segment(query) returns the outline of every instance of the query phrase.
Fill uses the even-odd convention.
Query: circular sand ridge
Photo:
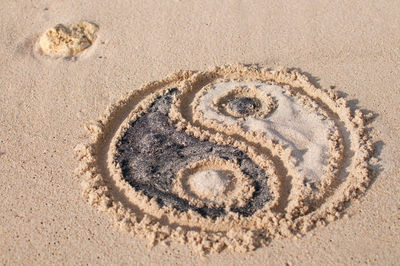
[[[111,106],[103,117],[88,128],[91,135],[89,143],[78,145],[76,150],[81,163],[77,171],[83,178],[84,196],[90,203],[111,214],[122,228],[153,242],[172,240],[182,243],[189,243],[200,252],[218,252],[226,248],[240,252],[248,251],[267,244],[271,238],[305,233],[315,226],[337,219],[344,207],[344,203],[364,192],[369,183],[368,162],[373,150],[373,145],[365,129],[366,117],[359,111],[352,111],[333,90],[324,91],[316,88],[300,72],[285,70],[273,71],[250,66],[236,65],[213,68],[204,72],[180,71],[160,81],[151,83],[125,97],[117,103]],[[194,208],[179,209],[182,198],[173,195],[178,175],[170,175],[164,183],[166,175],[157,175],[157,165],[145,166],[141,156],[136,155],[134,162],[126,166],[121,158],[121,147],[125,145],[135,147],[136,142],[125,144],[124,140],[137,137],[129,130],[139,121],[156,117],[170,135],[163,135],[155,138],[162,148],[143,145],[136,146],[158,154],[168,154],[168,150],[189,152],[191,146],[168,141],[174,136],[181,134],[188,140],[197,139],[210,147],[209,154],[217,147],[219,160],[232,150],[239,159],[247,162],[261,174],[255,180],[251,173],[247,178],[252,179],[254,191],[260,191],[260,187],[254,186],[254,182],[263,182],[261,188],[268,196],[250,212],[243,212],[251,215],[242,215],[240,208],[224,209],[223,215],[208,216]],[[248,89],[260,86],[260,91],[279,93],[271,96],[276,108],[266,116],[256,117],[253,113],[245,119],[229,116],[220,121],[217,116],[210,116],[218,107],[218,97],[213,100],[202,102],[217,86],[229,86],[225,92],[242,86]],[[266,128],[284,113],[289,105],[294,116],[299,116],[310,123],[324,126],[323,134],[308,131],[302,132],[289,127],[291,133],[303,138],[302,143],[290,143],[288,136],[271,135]],[[304,144],[310,150],[318,148],[313,141],[307,141],[308,134],[312,137],[325,140],[323,152],[326,158],[321,163],[324,167],[322,176],[313,176],[304,159],[308,151],[297,147]],[[182,170],[195,163],[212,157],[199,148],[191,160],[182,161]],[[150,197],[145,189],[168,192],[169,201],[164,198]],[[253,192],[250,198],[244,199],[246,205],[259,195]],[[154,170],[154,175],[136,175],[132,173],[147,173],[148,169]],[[214,205],[202,199],[204,205],[211,210]],[[169,171],[170,164],[159,164]],[[183,174],[180,178],[190,178],[190,174]],[[171,95],[171,88],[176,88],[177,92]],[[265,127],[253,127],[257,122]],[[241,174],[247,169],[241,165]],[[191,190],[183,189],[184,194]],[[166,115],[168,120],[161,120]]]
[[[219,113],[226,114],[232,116],[236,118],[245,118],[250,116],[254,117],[265,118],[272,112],[276,109],[277,105],[276,101],[268,94],[261,92],[254,86],[250,88],[243,86],[237,86],[235,87],[213,101],[213,107],[218,109]],[[210,87],[208,86],[204,89],[209,91]]]
[[[194,205],[201,207],[205,205],[212,206],[223,206],[224,208],[241,207],[251,198],[254,192],[254,188],[252,185],[252,181],[249,177],[242,173],[238,164],[224,159],[212,157],[204,160],[197,161],[191,164],[187,167],[179,171],[174,182],[174,190],[176,194],[187,200]]]

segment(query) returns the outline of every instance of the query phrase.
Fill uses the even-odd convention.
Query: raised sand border
[[[199,252],[220,251],[226,248],[236,251],[247,251],[266,244],[270,238],[282,236],[289,236],[307,232],[315,225],[334,220],[339,217],[345,203],[364,191],[370,182],[368,162],[373,150],[373,145],[365,129],[366,117],[358,110],[352,112],[343,98],[338,97],[333,90],[324,91],[314,87],[305,76],[296,71],[283,70],[275,71],[240,65],[217,67],[205,72],[180,71],[160,81],[150,83],[128,95],[108,109],[105,114],[95,124],[88,126],[90,138],[88,143],[78,145],[76,149],[80,164],[77,173],[83,177],[84,197],[93,205],[103,211],[112,214],[116,223],[128,231],[154,242],[173,240],[182,243],[189,243]],[[112,160],[118,138],[124,131],[128,123],[143,113],[156,97],[169,87],[176,87],[182,92],[171,109],[170,116],[176,127],[200,138],[208,139],[220,144],[230,144],[246,152],[258,165],[267,170],[274,200],[262,210],[247,218],[232,214],[212,220],[204,218],[193,212],[181,213],[170,207],[160,208],[154,200],[149,200],[143,194],[136,192],[123,180],[120,169]],[[191,90],[201,89],[202,85],[221,78],[244,80],[259,80],[288,86],[317,102],[336,121],[342,123],[338,130],[346,130],[347,134],[340,132],[351,143],[350,147],[344,140],[343,164],[346,168],[339,171],[338,177],[344,172],[345,179],[339,178],[340,182],[332,182],[327,187],[323,199],[319,199],[318,206],[315,210],[309,206],[309,191],[297,183],[298,190],[293,192],[285,210],[279,210],[280,173],[275,171],[274,163],[268,154],[259,154],[256,148],[247,146],[241,141],[202,128],[201,130],[179,111],[186,102],[181,99],[191,94]],[[279,144],[270,142],[271,151],[279,151],[274,157],[278,156],[281,161],[290,162],[290,155]],[[296,189],[296,184],[291,185]]]

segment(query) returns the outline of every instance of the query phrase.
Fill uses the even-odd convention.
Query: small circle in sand
[[[321,90],[312,85],[306,76],[294,70],[271,70],[254,66],[228,65],[201,72],[181,71],[136,90],[112,106],[95,124],[88,126],[91,136],[87,143],[76,148],[81,163],[77,172],[83,177],[84,196],[91,204],[112,215],[119,226],[154,243],[173,240],[191,246],[199,252],[219,252],[226,248],[240,252],[245,252],[268,244],[273,238],[305,234],[314,227],[337,219],[348,202],[367,189],[370,180],[369,165],[373,150],[373,143],[366,128],[366,118],[363,112],[350,110],[345,99],[332,90]]]
[[[257,179],[266,177],[262,175],[250,177],[246,175],[240,165],[232,160],[222,159],[223,155],[219,157],[210,156],[209,158],[193,162],[178,171],[174,180],[172,190],[174,194],[187,201],[192,205],[200,208],[204,207],[211,208],[221,208],[229,210],[245,206],[254,195],[255,189],[253,184],[260,184]],[[244,215],[251,215],[251,211],[245,211],[238,209],[236,211]],[[267,199],[268,195],[267,190],[262,193],[262,191],[258,191],[259,194]],[[223,216],[227,213],[220,211],[217,216]],[[211,212],[210,217],[216,216],[216,212]],[[249,167],[254,167],[249,160]],[[207,215],[205,212],[203,215]]]
[[[38,42],[41,50],[43,54],[54,56],[61,56],[65,57],[70,56],[75,56],[91,46],[97,38],[98,26],[93,23],[83,21],[75,23],[67,25],[59,24],[45,31],[40,37]]]
[[[230,178],[223,172],[216,170],[206,170],[197,173],[190,178],[188,182],[191,188],[199,197],[211,199],[218,196],[223,194],[226,190],[228,186]]]
[[[214,105],[218,110],[221,113],[232,116],[236,118],[257,117],[264,118],[271,114],[277,107],[277,101],[267,93],[263,93],[262,90],[257,89],[255,86],[249,87],[244,84],[240,86],[236,86],[226,91],[226,93],[215,99],[213,99]],[[212,83],[211,85],[206,87],[204,91],[205,94],[212,91],[214,86]]]
[[[228,107],[231,111],[232,113],[236,113],[240,115],[247,116],[254,113],[259,107],[260,105],[259,101],[255,98],[247,97],[238,97],[240,98],[235,98],[231,99],[228,103]]]

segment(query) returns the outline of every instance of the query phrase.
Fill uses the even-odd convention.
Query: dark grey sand
[[[260,104],[258,100],[254,98],[246,97],[242,97],[238,98],[235,98],[229,101],[228,104],[228,108],[229,108],[233,111],[241,115],[246,116],[251,114],[255,112],[260,106]]]
[[[262,208],[272,197],[269,191],[266,173],[262,170],[243,152],[233,147],[218,145],[208,141],[202,141],[176,129],[168,121],[168,114],[174,95],[178,93],[178,89],[171,89],[163,96],[158,98],[142,116],[131,123],[118,145],[115,160],[121,167],[124,179],[137,191],[141,191],[150,198],[155,198],[160,206],[171,206],[180,211],[187,211],[191,209],[206,217],[215,218],[226,214],[224,207],[211,207],[207,206],[200,208],[193,206],[186,200],[173,193],[173,182],[179,170],[194,162],[212,157],[217,157],[227,160],[236,161],[244,174],[252,178],[255,191],[251,199],[242,207],[232,209],[230,210],[244,216],[250,216],[258,209]]]

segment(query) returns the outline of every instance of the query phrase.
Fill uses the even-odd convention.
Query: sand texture
[[[398,78],[400,67],[400,4],[394,1],[318,2],[299,1],[295,3],[254,1],[105,1],[21,1],[1,2],[0,87],[0,263],[6,265],[112,264],[221,265],[331,265],[346,264],[397,265],[400,258],[400,173],[398,141],[400,137],[400,83]]]
[[[73,23],[67,26],[59,24],[54,27],[47,30],[40,36],[38,43],[40,51],[43,55],[50,55],[67,57],[76,56],[84,50],[90,47],[97,38],[96,34],[98,30],[97,26],[91,23],[87,22],[79,22],[77,23]]]

